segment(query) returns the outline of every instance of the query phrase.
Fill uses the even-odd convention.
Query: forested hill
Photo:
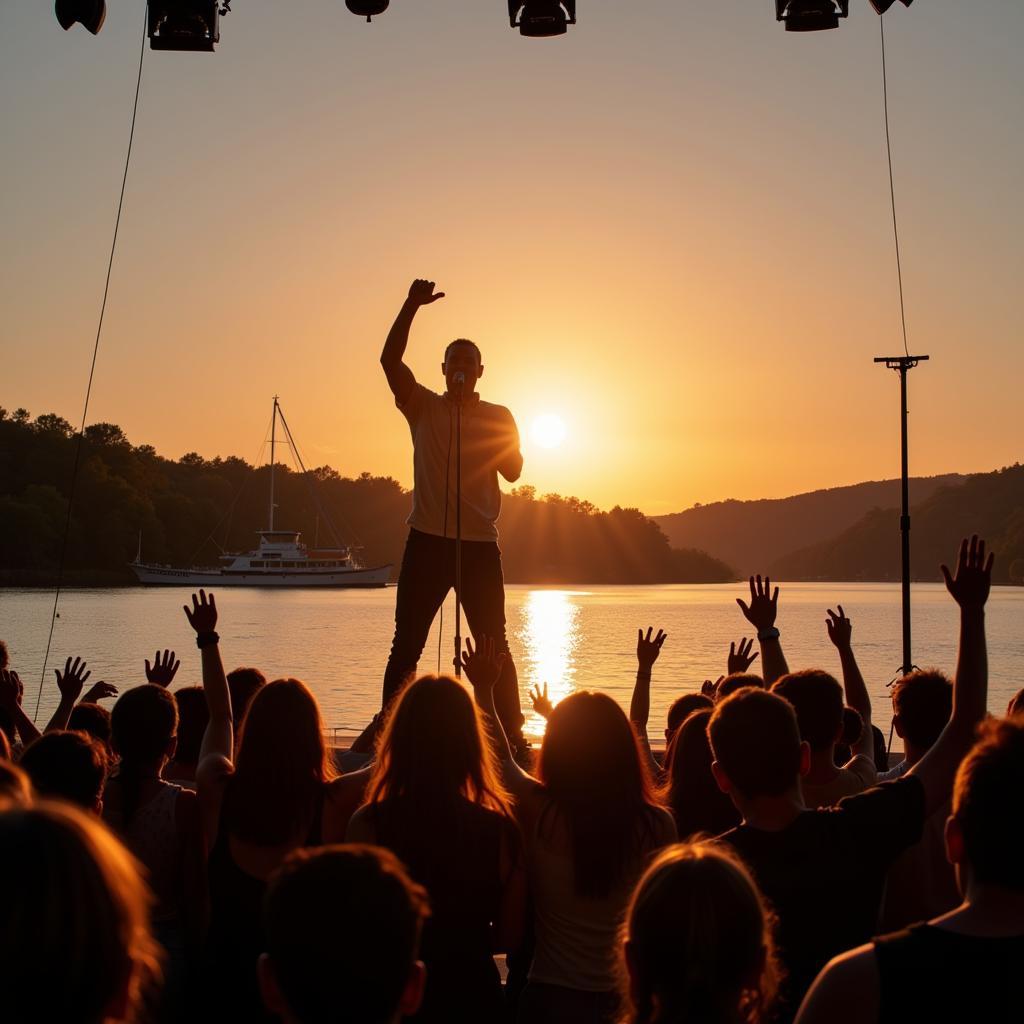
[[[961,537],[976,532],[986,539],[997,556],[993,577],[995,583],[1024,583],[1024,466],[1017,464],[999,471],[968,476],[959,486],[941,488],[912,509],[911,552],[912,577],[921,580],[940,580],[939,564],[950,564]],[[899,578],[900,567],[898,514],[895,509],[875,509],[849,528],[822,543],[806,547],[778,561],[776,570],[782,578],[797,579],[887,580]]]
[[[206,460],[192,452],[175,461],[161,457],[151,445],[133,445],[117,425],[101,423],[86,427],[66,560],[68,583],[133,583],[127,563],[134,558],[141,530],[144,560],[178,566],[214,565],[221,551],[250,550],[257,530],[267,526],[269,467],[256,468],[235,456]],[[530,487],[520,487],[505,497],[499,523],[506,580],[527,583],[611,583],[726,582],[736,578],[730,566],[697,550],[674,550],[657,525],[634,508],[600,511],[588,502],[556,495],[537,496]],[[54,413],[33,418],[22,408],[11,414],[0,407],[0,583],[48,585],[56,578],[77,434],[69,423]],[[277,465],[275,525],[301,530],[307,543],[333,544],[327,520],[334,522],[344,542],[358,542],[364,564],[400,563],[411,496],[395,479],[364,474],[347,479],[326,465],[301,475]]]
[[[778,574],[788,555],[806,547],[831,540],[857,523],[873,509],[897,509],[900,503],[900,484],[897,479],[819,490],[780,499],[730,500],[695,506],[682,512],[654,518],[673,544],[682,547],[697,547],[730,564],[743,576],[766,572]],[[952,475],[912,479],[910,485],[911,507],[928,499],[940,488],[963,482],[964,476]]]

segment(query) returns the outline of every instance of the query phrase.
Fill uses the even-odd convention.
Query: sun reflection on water
[[[534,590],[528,594],[521,607],[521,624],[517,634],[523,653],[519,669],[520,686],[523,697],[523,711],[526,718],[525,733],[536,738],[544,734],[545,720],[533,711],[528,694],[535,685],[548,684],[548,695],[553,705],[575,690],[576,649],[580,641],[579,606],[573,599],[579,592],[556,590]]]

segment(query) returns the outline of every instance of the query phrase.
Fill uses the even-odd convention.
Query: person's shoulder
[[[845,765],[843,770],[851,774],[865,785],[873,785],[879,776],[873,759],[867,755],[857,754]]]
[[[501,404],[490,402],[480,397],[478,404],[479,410],[491,417],[512,420],[513,414],[509,408]]]
[[[855,1024],[878,1019],[880,1000],[880,987],[878,967],[873,946],[869,944],[851,950],[830,961],[820,973],[805,997],[796,1018],[796,1024]]]
[[[401,412],[406,413],[423,408],[430,404],[444,401],[443,396],[433,391],[418,381],[416,381],[403,401],[396,396],[395,401],[396,406]]]

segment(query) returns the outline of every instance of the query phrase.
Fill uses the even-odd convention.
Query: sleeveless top
[[[427,889],[432,912],[425,924],[420,955],[428,970],[423,1007],[412,1019],[419,1022],[445,1022],[451,1024],[497,1022],[507,1019],[499,975],[493,959],[493,933],[507,879],[501,876],[501,851],[503,843],[514,854],[522,846],[515,824],[505,816],[463,799],[454,800],[441,816],[432,813],[429,823],[411,800],[399,798],[373,805],[369,813],[378,844],[390,850],[406,865],[412,878]]]
[[[906,930],[875,939],[874,948],[880,983],[880,1024],[905,1024],[909,1021],[1008,1021],[1021,1018],[1019,970],[1024,960],[1024,935],[997,938],[965,936],[927,924],[917,924]]]
[[[148,882],[156,897],[156,903],[151,918],[155,925],[178,920],[182,878],[183,844],[176,824],[176,804],[183,787],[163,781],[156,795],[138,807],[129,823],[125,825],[120,814],[111,814],[107,821],[117,831],[127,848],[147,868]]]
[[[244,871],[235,861],[231,851],[229,829],[222,810],[217,836],[208,858],[210,921],[207,941],[208,989],[213,997],[210,1020],[276,1021],[264,1008],[257,981],[257,960],[265,948],[262,912],[267,882]],[[303,846],[319,846],[322,841],[322,814],[325,789],[321,787],[313,819]]]

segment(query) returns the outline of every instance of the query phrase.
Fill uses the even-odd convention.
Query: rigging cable
[[[888,105],[885,39],[884,32],[884,17],[879,17],[881,48],[881,56],[884,118],[891,206],[897,269],[902,332],[905,353],[909,358],[901,265],[900,248],[894,191]]]
[[[62,541],[54,600],[48,637],[33,720],[38,718],[48,660],[53,638],[72,518],[73,501],[77,482],[87,416],[105,313],[123,203],[132,150],[140,90],[147,33],[148,3],[145,8],[135,93],[127,151],[101,306],[92,356],[80,428],[78,434],[68,495],[67,512]]]

